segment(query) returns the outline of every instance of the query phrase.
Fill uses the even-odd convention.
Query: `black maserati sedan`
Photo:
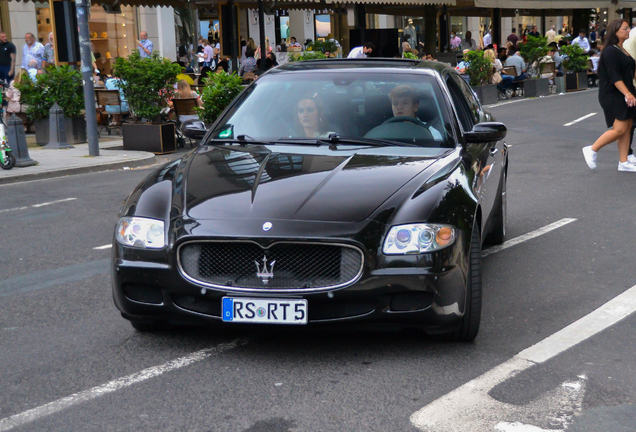
[[[218,118],[195,150],[153,172],[135,189],[122,206],[113,241],[113,291],[115,305],[137,330],[146,331],[181,324],[218,324],[220,328],[250,324],[311,326],[329,324],[378,323],[420,328],[449,340],[470,341],[478,334],[481,311],[481,251],[483,243],[503,243],[506,229],[506,177],[508,161],[505,126],[484,110],[471,88],[451,67],[435,62],[384,59],[300,61],[273,69],[244,90]]]

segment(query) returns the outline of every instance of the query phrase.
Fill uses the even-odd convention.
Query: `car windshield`
[[[275,73],[262,76],[241,98],[212,131],[211,138],[225,140],[233,139],[271,142],[288,141],[315,144],[325,140],[361,145],[372,142],[411,145],[426,147],[455,147],[440,88],[434,77],[420,74],[363,72],[359,70],[345,71],[314,71],[303,73]]]

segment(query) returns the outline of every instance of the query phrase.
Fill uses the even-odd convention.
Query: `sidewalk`
[[[124,142],[120,139],[101,142],[100,136],[100,157],[89,157],[88,144],[75,145],[73,149],[61,150],[46,150],[40,147],[29,147],[29,157],[39,163],[37,165],[25,167],[15,167],[10,170],[0,170],[0,184],[65,176],[69,175],[117,169],[128,167],[130,168],[153,164],[158,161],[153,153],[138,151],[126,151],[122,149]]]

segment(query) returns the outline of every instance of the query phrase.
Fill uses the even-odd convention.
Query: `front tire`
[[[468,264],[469,264],[468,274],[466,287],[467,293],[467,297],[464,315],[461,320],[461,324],[459,328],[453,332],[447,335],[446,339],[452,341],[457,341],[468,342],[474,340],[479,331],[481,318],[482,296],[482,278],[481,243],[480,237],[477,227],[472,232]]]
[[[12,152],[5,152],[4,159],[5,159],[4,163],[0,163],[0,167],[5,170],[9,170],[13,168],[14,167],[16,163],[16,159],[15,154],[14,156]]]

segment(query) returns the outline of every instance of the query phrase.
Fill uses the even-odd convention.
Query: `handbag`
[[[495,72],[492,77],[492,83],[495,84],[500,84],[503,80],[500,73],[499,72]]]

